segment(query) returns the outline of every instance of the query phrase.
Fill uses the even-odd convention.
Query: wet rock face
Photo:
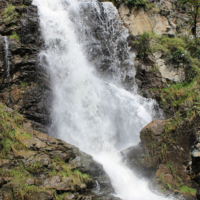
[[[15,110],[17,110],[30,120],[34,128],[46,132],[46,125],[49,124],[49,119],[51,103],[51,93],[48,87],[48,78],[42,68],[38,64],[38,55],[42,46],[42,42],[39,30],[39,22],[37,10],[37,7],[31,5],[32,1],[30,0],[25,0],[22,2],[17,0],[9,1],[5,0],[1,2],[2,6],[0,12],[1,17],[0,24],[0,75],[0,100]],[[6,53],[5,36],[7,36],[8,49]],[[10,6],[11,12],[7,12],[8,6]],[[7,58],[5,57],[7,52]],[[9,61],[6,63],[6,59]]]

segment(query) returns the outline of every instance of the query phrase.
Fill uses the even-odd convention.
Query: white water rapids
[[[111,180],[118,197],[127,200],[160,200],[165,198],[152,193],[149,189],[147,182],[138,179],[131,170],[127,168],[121,160],[119,151],[139,142],[139,133],[141,129],[153,119],[155,102],[141,97],[136,93],[137,87],[133,84],[131,92],[124,89],[123,81],[128,74],[134,76],[134,68],[131,72],[131,62],[128,57],[128,50],[125,43],[127,33],[118,19],[118,14],[116,8],[109,2],[100,4],[93,0],[89,1],[83,0],[34,0],[34,4],[38,6],[39,10],[41,30],[45,45],[45,49],[40,54],[40,61],[47,71],[50,77],[53,96],[51,134],[79,147],[79,148],[92,156],[103,165]],[[126,48],[127,52],[123,52],[122,47]]]

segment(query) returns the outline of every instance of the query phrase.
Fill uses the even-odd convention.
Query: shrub
[[[115,0],[115,2],[117,2],[122,3],[122,2],[128,5],[134,6],[137,10],[139,7],[146,7],[147,3],[147,0]]]
[[[200,59],[200,49],[197,49],[194,55],[196,59],[197,58]]]
[[[188,52],[181,47],[176,48],[178,49],[173,53],[173,60],[177,63],[189,62],[190,60],[190,56],[189,52]]]
[[[136,47],[138,52],[138,56],[142,59],[144,59],[147,52],[151,52],[151,48],[150,43],[152,37],[150,33],[146,32],[145,32],[139,36],[139,40],[135,42]]]

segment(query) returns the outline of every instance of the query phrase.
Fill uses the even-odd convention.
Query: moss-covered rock
[[[100,191],[98,191],[98,197],[100,193],[103,198],[113,191],[110,181],[101,164],[95,162],[91,156],[84,153],[74,146],[63,141],[49,136],[32,129],[29,126],[28,133],[22,127],[27,127],[28,121],[15,111],[0,104],[0,128],[1,132],[0,147],[0,196],[4,199],[40,199],[44,200],[63,199],[73,198],[78,200],[81,193],[81,198],[93,198],[97,195],[96,190],[96,181],[100,186]],[[111,196],[107,198],[109,199],[115,198]]]

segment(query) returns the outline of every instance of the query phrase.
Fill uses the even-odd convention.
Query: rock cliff
[[[121,19],[130,32],[129,41],[132,51],[136,52],[135,66],[136,70],[136,79],[139,89],[139,93],[145,97],[156,99],[163,112],[163,120],[155,120],[148,125],[140,132],[141,142],[138,146],[128,148],[121,152],[131,168],[138,171],[143,176],[149,177],[153,182],[155,187],[165,193],[172,191],[176,194],[183,194],[189,198],[195,196],[198,180],[199,169],[198,165],[199,161],[198,149],[199,137],[199,80],[198,82],[200,62],[197,58],[197,53],[199,45],[194,42],[192,33],[189,14],[189,6],[182,5],[177,1],[170,0],[166,1],[159,1],[149,0],[146,5],[136,9],[129,4],[121,3],[117,3]],[[199,187],[197,193],[197,198],[199,198]],[[178,55],[178,51],[183,53]]]
[[[40,66],[38,66],[38,55],[42,46],[42,40],[40,37],[38,16],[37,11],[37,7],[31,5],[31,1],[26,0],[22,1],[4,1],[2,0],[0,13],[1,17],[0,24],[0,64],[1,68],[0,73],[1,80],[0,93],[0,97],[1,101],[11,108],[18,111],[23,114],[26,118],[30,120],[34,128],[46,132],[46,125],[48,124],[50,108],[50,91],[48,87],[48,78]],[[8,48],[6,51],[6,46],[5,37],[7,37]]]
[[[103,169],[102,165],[94,161],[92,157],[79,150],[78,148],[58,139],[50,137],[43,133],[33,130],[33,129],[29,121],[12,109],[0,104],[0,114],[1,122],[0,127],[1,131],[0,138],[0,199],[4,200],[19,199],[39,199],[44,200],[63,199],[67,200],[76,199],[109,199],[118,199],[108,194],[114,191],[113,190],[109,178]]]
[[[0,139],[1,157],[0,164],[1,168],[0,175],[0,199],[10,199],[14,196],[23,199],[49,199],[118,199],[106,194],[112,191],[111,184],[101,165],[75,147],[60,140],[46,136],[47,128],[50,123],[51,95],[48,76],[38,64],[38,55],[43,44],[39,29],[37,7],[31,5],[32,0],[0,0],[0,81],[0,100],[10,108],[1,105],[1,132]],[[153,182],[154,187],[167,194],[171,192],[184,195],[189,198],[194,198],[197,186],[194,181],[199,182],[199,120],[199,62],[197,58],[199,47],[190,43],[190,28],[187,8],[172,0],[162,1],[148,0],[149,8],[141,7],[136,9],[123,3],[117,5],[121,19],[129,30],[130,35],[128,41],[132,51],[136,52],[135,64],[136,72],[136,82],[139,88],[139,93],[145,97],[156,99],[163,111],[165,119],[153,121],[140,132],[141,142],[138,146],[129,148],[122,152],[130,167],[140,172],[142,176],[150,178]],[[149,34],[145,37],[145,32],[153,32],[154,34]],[[200,199],[199,188],[196,196]],[[21,116],[16,112],[21,113],[26,119]],[[192,146],[192,154],[190,149]]]

